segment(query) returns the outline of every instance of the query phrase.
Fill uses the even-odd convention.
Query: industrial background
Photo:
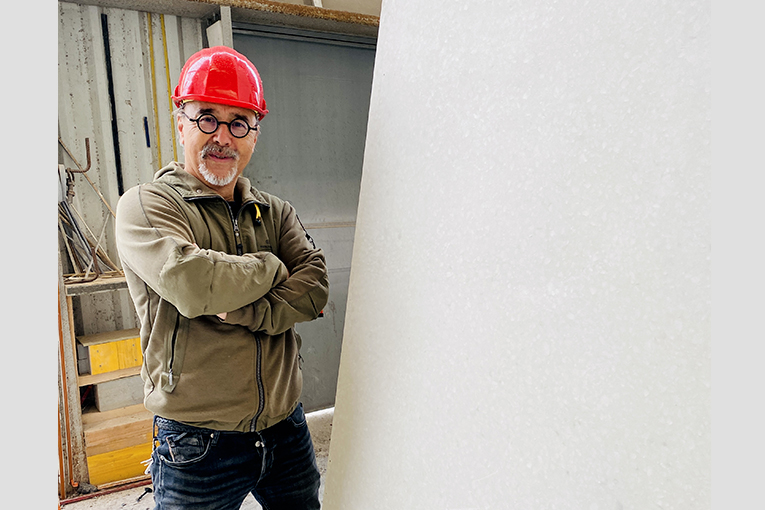
[[[169,92],[185,58],[200,47],[226,43],[246,53],[262,71],[270,113],[248,176],[258,186],[291,200],[330,261],[332,291],[325,319],[298,326],[306,338],[306,407],[332,411],[332,438],[326,477],[325,508],[526,508],[709,509],[711,498],[711,9],[707,1],[491,2],[385,0],[384,4],[312,2],[59,4],[60,341],[60,494],[121,488],[143,478],[141,461],[149,458],[148,415],[133,393],[141,354],[135,343],[135,320],[114,259],[110,210],[122,190],[150,179],[155,170],[180,153],[169,116]],[[755,479],[742,464],[728,470],[749,483]],[[736,436],[750,421],[737,419]]]
[[[114,238],[114,211],[122,192],[137,184],[151,181],[155,172],[172,160],[183,161],[182,148],[177,140],[170,97],[185,59],[201,48],[219,44],[231,46],[249,57],[261,72],[269,111],[255,154],[244,174],[258,188],[275,194],[294,204],[306,229],[325,252],[330,273],[330,297],[322,319],[296,326],[304,339],[304,406],[310,411],[333,407],[337,380],[380,9],[380,0],[246,1],[204,1],[92,0],[83,2],[58,2],[58,108],[60,380],[59,384],[60,450],[60,498],[71,496],[86,487],[105,489],[144,479],[142,461],[149,457],[150,414],[143,409],[139,370],[141,359],[137,318],[122,276]]]

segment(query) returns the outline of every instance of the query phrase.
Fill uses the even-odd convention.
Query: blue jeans
[[[320,509],[319,496],[320,476],[316,463],[313,445],[302,406],[300,403],[295,411],[282,422],[259,432],[228,432],[194,427],[155,416],[155,443],[150,471],[154,489],[155,510],[238,510],[248,493],[252,494],[265,510],[293,509],[298,510]]]

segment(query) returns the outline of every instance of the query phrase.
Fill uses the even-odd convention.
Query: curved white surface
[[[324,509],[701,509],[710,508],[711,458],[711,297],[710,4],[680,1],[460,2],[387,0],[383,3],[324,505]]]

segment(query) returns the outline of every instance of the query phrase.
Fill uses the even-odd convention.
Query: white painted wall
[[[431,0],[386,0],[382,10],[325,498],[325,509],[704,509],[710,507],[711,457],[710,355],[711,351],[710,4],[692,1],[446,2]]]

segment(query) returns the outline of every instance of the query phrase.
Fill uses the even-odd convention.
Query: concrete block
[[[139,374],[138,375],[122,378],[94,385],[96,408],[102,412],[133,405],[139,404],[143,402],[143,382]]]

